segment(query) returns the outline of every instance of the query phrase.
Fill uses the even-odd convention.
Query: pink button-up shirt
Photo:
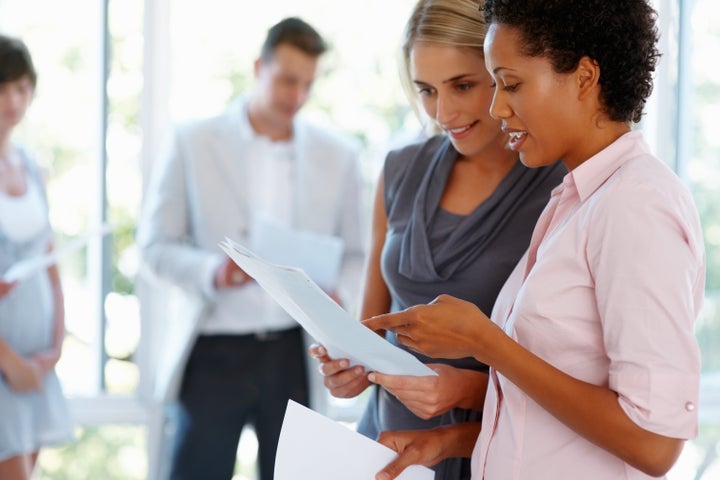
[[[626,134],[568,174],[561,185],[554,190],[550,202],[538,222],[528,254],[523,257],[501,291],[491,318],[520,344],[555,367],[580,380],[613,389],[625,414],[642,428],[669,437],[689,439],[696,435],[700,358],[693,328],[704,294],[705,258],[699,219],[689,192],[674,174],[651,154],[639,131]],[[542,480],[646,479],[651,478],[586,440],[553,417],[498,372],[492,370],[485,406],[482,431],[473,453],[473,478],[489,480],[521,479]]]

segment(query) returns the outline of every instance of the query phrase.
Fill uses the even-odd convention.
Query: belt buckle
[[[275,331],[261,331],[255,333],[255,338],[259,341],[269,341],[278,339],[280,337],[280,333]]]

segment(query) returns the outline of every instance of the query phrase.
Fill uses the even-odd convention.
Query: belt
[[[203,339],[212,340],[240,340],[253,340],[262,342],[279,340],[279,339],[300,333],[302,329],[299,327],[293,327],[289,329],[279,330],[271,330],[261,331],[245,334],[212,334],[206,335],[202,334],[199,336]]]

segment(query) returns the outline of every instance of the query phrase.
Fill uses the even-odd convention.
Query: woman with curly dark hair
[[[497,85],[490,111],[510,137],[509,146],[528,167],[541,167],[560,159],[569,171],[538,221],[529,248],[499,294],[490,319],[474,305],[449,296],[398,313],[379,316],[365,322],[370,328],[394,330],[401,344],[430,356],[445,358],[472,357],[491,366],[480,436],[473,452],[473,479],[644,479],[664,476],[676,461],[686,440],[696,436],[700,359],[693,328],[704,294],[705,256],[698,215],[689,192],[676,175],[652,154],[640,131],[632,130],[652,89],[652,74],[658,59],[656,14],[646,0],[603,1],[545,0],[487,0],[484,9],[489,28],[485,43],[486,66]],[[426,431],[413,435],[386,436],[384,441],[402,454],[376,478],[392,479],[405,464],[433,457],[443,446]]]

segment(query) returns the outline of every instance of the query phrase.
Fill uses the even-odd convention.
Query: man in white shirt
[[[258,465],[262,480],[272,480],[275,453],[287,399],[308,404],[306,356],[300,327],[217,247],[226,236],[251,246],[254,226],[266,220],[287,228],[342,238],[344,244],[343,275],[360,270],[363,248],[358,150],[352,141],[339,134],[303,121],[297,114],[306,101],[317,73],[319,56],[326,50],[326,43],[310,25],[297,18],[286,18],[270,29],[255,67],[256,84],[249,94],[233,101],[222,115],[189,123],[177,129],[170,152],[154,169],[138,231],[138,241],[146,264],[155,273],[201,299],[194,335],[190,335],[185,354],[176,356],[180,371],[178,424],[170,474],[172,479],[228,480],[232,477],[240,434],[245,424],[252,423],[259,441]],[[168,329],[173,328],[173,319],[168,319]],[[330,294],[342,296],[337,288]]]

